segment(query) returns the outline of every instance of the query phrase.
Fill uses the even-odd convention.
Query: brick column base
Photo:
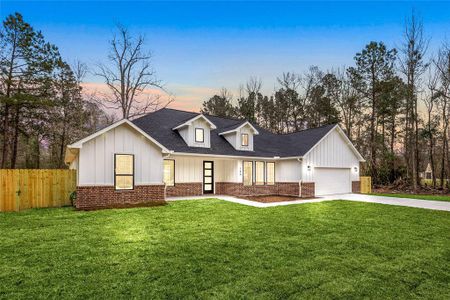
[[[136,185],[133,190],[115,190],[114,186],[81,186],[77,187],[77,191],[76,208],[80,210],[91,210],[107,208],[138,207],[136,206],[152,206],[165,204],[165,184],[159,185]]]
[[[315,183],[313,182],[301,182],[301,197],[304,198],[311,198],[315,197]]]
[[[198,183],[177,183],[176,182],[174,186],[167,186],[166,189],[166,195],[167,197],[188,196],[194,196],[203,195],[202,184],[201,182]]]
[[[360,193],[361,191],[361,185],[360,181],[352,181],[352,193]]]

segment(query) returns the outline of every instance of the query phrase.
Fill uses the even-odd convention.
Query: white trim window
[[[195,128],[195,142],[200,143],[204,143],[204,129],[202,128]]]
[[[175,160],[171,159],[165,159],[164,161],[163,176],[163,180],[167,187],[168,186],[174,186],[175,184]]]
[[[251,186],[253,183],[253,162],[251,161],[244,161],[243,164],[243,184],[246,186]]]
[[[134,189],[134,155],[130,154],[115,154],[114,165],[114,181],[116,190],[130,190]]]
[[[273,162],[267,162],[266,165],[266,184],[269,185],[274,185],[275,183],[275,163]]]
[[[256,161],[255,164],[255,185],[264,185],[265,180],[264,175],[265,167],[265,163],[262,161]]]
[[[249,135],[246,133],[242,133],[241,136],[241,146],[247,147],[248,145],[249,147]]]

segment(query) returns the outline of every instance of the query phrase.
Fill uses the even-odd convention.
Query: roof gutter
[[[228,155],[210,154],[196,153],[180,152],[176,152],[172,151],[171,153],[172,155],[187,156],[208,157],[228,158],[233,159],[254,159],[275,160],[290,160],[295,159],[302,158],[301,156],[287,157],[281,157],[277,156],[269,157],[251,156],[239,155]]]
[[[171,150],[169,152],[168,151],[166,156],[163,156],[163,159],[168,159],[174,152],[175,151]]]

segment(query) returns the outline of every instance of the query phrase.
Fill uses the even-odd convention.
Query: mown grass
[[[32,210],[24,212],[0,214],[0,298],[99,298],[103,299],[132,298],[158,299],[163,298],[245,298],[278,299],[294,298],[345,299],[353,298],[404,299],[420,298],[450,299],[450,216],[448,212],[366,203],[338,201],[276,207],[261,209],[217,200],[175,201],[163,207],[77,212],[69,208]]]
[[[393,197],[406,198],[417,199],[426,200],[445,201],[449,201],[450,203],[450,196],[440,195],[436,195],[416,194],[412,194],[392,193],[374,193],[372,195],[382,196]]]

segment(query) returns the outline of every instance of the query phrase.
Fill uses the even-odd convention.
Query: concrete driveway
[[[444,201],[434,201],[417,199],[405,198],[391,197],[370,195],[360,194],[345,194],[343,195],[333,195],[327,196],[327,198],[331,197],[334,198],[338,197],[338,199],[353,201],[365,202],[385,204],[392,205],[413,207],[437,210],[450,211],[450,202]]]
[[[303,204],[327,201],[340,200],[375,203],[391,205],[403,206],[437,210],[450,211],[450,202],[442,201],[434,201],[415,199],[390,197],[361,194],[336,194],[334,195],[328,195],[309,200],[297,200],[280,202],[270,203],[262,203],[248,200],[226,195],[209,195],[186,197],[169,197],[167,201],[188,200],[214,198],[250,206],[262,208],[280,206],[299,204]]]

